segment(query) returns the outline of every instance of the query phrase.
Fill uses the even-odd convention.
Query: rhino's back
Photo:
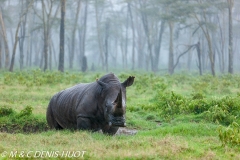
[[[50,102],[48,107],[52,110],[52,115],[59,125],[63,128],[71,128],[76,129],[77,125],[77,114],[80,114],[76,112],[80,106],[81,108],[81,102],[82,104],[86,96],[89,92],[93,94],[94,90],[94,85],[95,84],[91,83],[86,84],[82,83],[83,84],[78,84],[72,87],[59,92],[53,96]]]

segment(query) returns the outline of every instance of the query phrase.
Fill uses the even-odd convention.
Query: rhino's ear
[[[103,82],[98,80],[97,78],[96,81],[102,88],[104,88],[108,85],[107,84]]]
[[[134,78],[136,77],[132,76],[128,76],[130,77],[121,84],[125,87],[128,87],[132,85],[134,81]]]

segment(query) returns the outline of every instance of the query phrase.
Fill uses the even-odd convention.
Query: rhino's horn
[[[122,93],[121,88],[120,90],[117,97],[115,101],[116,104],[117,102],[117,108],[122,108]]]

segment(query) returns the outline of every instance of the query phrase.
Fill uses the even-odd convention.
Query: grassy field
[[[107,136],[97,132],[93,133],[85,131],[71,131],[67,130],[61,131],[49,130],[46,123],[45,116],[47,106],[51,97],[57,92],[81,82],[93,82],[96,78],[100,78],[105,73],[69,73],[49,72],[44,73],[39,70],[33,70],[29,71],[12,73],[6,72],[0,72],[0,159],[19,159],[36,158],[69,159],[73,158],[84,159],[240,159],[240,75],[225,75],[217,77],[213,77],[209,75],[205,75],[201,77],[197,75],[177,74],[172,76],[166,75],[156,75],[148,73],[128,72],[130,73],[116,73],[122,82],[130,75],[135,75],[135,84],[127,89],[127,129],[137,130],[137,134],[131,135],[122,133],[114,136]]]

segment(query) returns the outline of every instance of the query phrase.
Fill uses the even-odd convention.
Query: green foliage
[[[230,113],[223,107],[223,109],[221,106],[215,105],[216,106],[213,106],[206,112],[206,116],[210,121],[223,124],[228,125],[235,120],[235,117]]]
[[[27,117],[33,114],[32,113],[33,108],[31,106],[27,106],[22,110],[21,110],[19,114],[17,116],[20,118],[26,116]]]
[[[182,114],[192,114],[190,113],[199,114],[204,113],[205,117],[205,119],[211,122],[222,123],[220,124],[228,125],[237,120],[237,118],[239,119],[240,110],[240,106],[239,97],[227,97],[229,96],[219,99],[209,99],[205,98],[202,94],[198,93],[196,94],[192,94],[192,97],[185,97],[181,95],[177,94],[173,92],[158,92],[154,98],[154,102],[163,117],[167,120],[171,120],[174,116]]]
[[[153,83],[152,88],[154,90],[165,91],[167,88],[167,84],[164,83],[162,79],[161,81],[157,81],[156,83]]]
[[[190,99],[186,107],[189,114],[190,113],[199,114],[204,112],[208,110],[210,106],[209,102],[205,99]]]
[[[181,109],[183,109],[185,104],[185,98],[182,96],[173,92],[159,92],[155,98],[156,106],[158,106],[161,110],[163,115],[175,115],[181,113]]]
[[[128,157],[134,159],[148,159],[152,154],[154,159],[161,157],[167,159],[185,159],[190,156],[193,159],[238,159],[239,155],[239,130],[232,124],[240,124],[240,88],[240,75],[223,75],[219,77],[190,75],[186,73],[170,75],[158,75],[146,73],[140,73],[136,72],[116,74],[122,83],[130,74],[136,77],[133,85],[127,89],[127,99],[126,118],[127,128],[117,135],[112,137],[101,134],[84,131],[73,132],[71,131],[52,131],[42,132],[49,129],[46,122],[46,108],[52,95],[61,90],[69,87],[77,83],[93,82],[97,78],[99,78],[104,74],[100,73],[80,73],[76,72],[66,73],[35,70],[27,72],[0,73],[0,138],[4,142],[0,146],[0,151],[21,150],[24,144],[24,150],[30,150],[42,148],[52,149],[78,148],[86,150],[90,159],[99,159],[99,157],[107,159],[115,159],[113,158],[125,159]],[[231,154],[222,150],[226,149],[218,146],[221,142],[231,149]],[[137,130],[137,134],[133,136],[127,136],[130,130]],[[101,149],[92,152],[92,145]],[[25,134],[8,134],[10,133],[23,133]],[[135,154],[139,155],[138,157],[130,156]],[[123,157],[126,152],[129,155]],[[36,133],[36,134],[27,134],[24,133]],[[223,125],[218,128],[219,124]]]
[[[52,72],[53,71],[48,71],[44,72],[39,69],[34,70],[19,72],[6,72],[4,76],[4,84],[9,85],[11,85],[17,83],[21,85],[25,85],[28,87],[37,86],[48,85],[52,85],[62,83],[68,84],[73,83],[79,83],[79,82],[82,78],[83,75],[80,73],[67,73],[69,72],[64,73],[56,71]],[[94,79],[91,80],[94,81]]]
[[[142,94],[150,89],[154,91],[163,91],[167,89],[168,88],[167,83],[166,83],[164,78],[162,77],[151,74],[141,74],[135,73],[134,76],[136,77],[134,83],[135,89],[136,87],[136,92],[140,93]],[[123,80],[125,80],[129,75],[128,73],[128,76],[124,74],[120,74],[119,78]],[[124,77],[126,78],[123,78]]]
[[[1,107],[0,110],[0,116],[7,116],[13,113],[14,112],[12,108],[10,108],[3,106],[5,107]]]
[[[156,117],[152,114],[150,114],[146,116],[146,120],[154,120],[155,118]]]
[[[219,138],[221,141],[223,145],[227,145],[228,144],[240,146],[240,125],[238,123],[234,122],[226,128],[222,126],[219,126],[218,130],[218,134]]]
[[[201,82],[196,82],[192,84],[192,88],[193,88],[195,92],[208,93],[209,84],[208,83],[204,81],[199,81]]]
[[[206,113],[207,118],[214,122],[215,122],[227,125],[231,124],[232,122],[237,120],[237,117],[239,120],[240,106],[239,97],[226,97],[219,100],[212,100],[211,102],[211,106],[207,112]]]
[[[48,128],[45,117],[34,116],[32,113],[33,108],[29,106],[26,106],[25,108],[18,113],[13,110],[12,108],[8,108],[4,107],[0,108],[1,115],[0,120],[0,131],[4,132],[17,133],[24,133],[39,132],[48,130]]]
[[[201,93],[193,93],[192,96],[193,101],[194,100],[199,99],[204,99],[204,95]]]

